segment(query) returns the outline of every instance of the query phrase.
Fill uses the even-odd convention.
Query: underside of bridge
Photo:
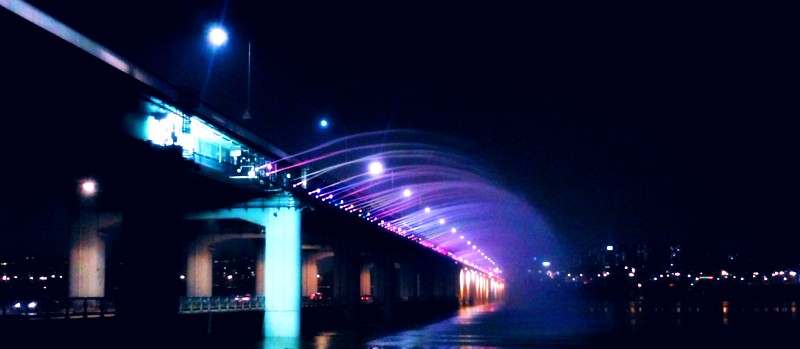
[[[13,48],[0,56],[0,66],[4,67],[0,110],[6,135],[0,139],[5,156],[4,189],[0,208],[25,207],[60,213],[47,222],[54,237],[40,242],[46,244],[68,241],[54,250],[70,259],[70,297],[113,297],[118,307],[117,317],[126,327],[157,335],[172,331],[158,324],[179,319],[178,303],[181,296],[213,297],[216,283],[225,282],[212,273],[216,248],[238,240],[236,253],[251,254],[254,279],[250,293],[267,297],[267,304],[266,329],[298,320],[277,335],[298,334],[301,300],[329,300],[328,306],[304,308],[302,326],[317,326],[390,322],[402,318],[455,310],[458,306],[492,298],[486,286],[454,260],[326,204],[315,203],[290,189],[248,180],[232,183],[224,176],[187,158],[181,147],[159,145],[131,136],[131,129],[148,114],[143,101],[159,92],[99,61],[49,33],[4,10],[0,12],[0,29],[18,33],[7,38]],[[297,203],[256,206],[252,203],[274,200],[277,195],[288,195]],[[81,182],[90,179],[96,183],[96,193],[81,192]]]

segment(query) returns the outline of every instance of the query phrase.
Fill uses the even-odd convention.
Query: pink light
[[[85,180],[81,183],[81,191],[84,195],[89,196],[93,195],[96,193],[97,189],[97,184],[94,180],[89,179]]]

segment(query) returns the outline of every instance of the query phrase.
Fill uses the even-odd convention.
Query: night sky
[[[322,140],[315,123],[322,117],[330,119],[337,134],[396,129],[425,130],[461,139],[466,150],[496,175],[495,183],[521,195],[546,218],[560,242],[575,253],[603,244],[671,243],[755,253],[797,263],[798,234],[797,213],[798,85],[797,22],[787,9],[730,5],[689,6],[610,4],[531,5],[526,2],[465,4],[387,3],[278,5],[239,1],[109,2],[31,1],[46,12],[143,67],[197,94],[227,115],[242,115],[247,101],[247,41],[251,42],[251,120],[242,123],[282,148],[297,152]],[[222,50],[212,54],[204,38],[209,24],[221,21],[231,30],[231,42]]]

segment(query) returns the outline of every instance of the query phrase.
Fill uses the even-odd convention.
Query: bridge
[[[0,30],[16,32],[0,61],[11,73],[2,77],[4,123],[9,135],[2,140],[8,166],[3,207],[21,206],[20,211],[40,210],[47,230],[59,238],[39,240],[41,248],[55,244],[69,255],[68,294],[49,311],[39,311],[34,315],[51,319],[102,317],[124,322],[125,326],[154,334],[167,331],[150,321],[153,317],[170,321],[201,314],[237,311],[262,314],[264,337],[298,337],[304,325],[326,321],[334,323],[392,322],[399,317],[451,311],[457,308],[502,299],[504,287],[500,269],[489,256],[444,221],[437,209],[450,200],[449,213],[462,212],[473,203],[463,203],[463,190],[494,190],[476,183],[455,182],[453,178],[470,177],[455,160],[433,148],[410,148],[408,144],[380,145],[384,152],[375,156],[377,146],[363,142],[370,135],[349,137],[347,149],[331,148],[343,143],[333,142],[307,152],[290,154],[205,104],[196,97],[151,74],[23,1],[0,0]],[[252,242],[255,247],[255,288],[247,300],[213,294],[213,247],[232,240]],[[400,185],[413,174],[423,173],[429,181],[411,186]],[[379,160],[404,159],[404,166],[382,170]],[[412,157],[421,153],[436,160],[439,165],[415,164]],[[373,173],[339,173],[343,166],[366,168],[369,163]],[[408,197],[425,194],[435,199],[430,206]],[[3,238],[13,242],[13,234],[31,234],[27,232],[4,232]],[[119,287],[108,288],[112,277]]]

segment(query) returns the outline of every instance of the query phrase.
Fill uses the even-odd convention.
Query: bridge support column
[[[356,315],[356,307],[360,300],[359,296],[360,288],[360,269],[361,259],[358,246],[350,239],[338,239],[333,242],[334,256],[334,288],[333,293],[337,303],[341,305],[345,320],[349,323],[355,323]]]
[[[196,237],[189,248],[186,281],[187,279],[187,286],[186,295],[192,297],[212,297],[213,277],[212,241],[212,237],[208,234],[204,233]]]
[[[172,334],[172,327],[161,325],[165,323],[174,323],[179,319],[177,310],[179,297],[184,293],[185,287],[178,277],[185,261],[179,258],[180,243],[179,239],[181,228],[180,215],[176,212],[170,212],[168,207],[162,206],[149,209],[145,207],[135,207],[123,212],[122,243],[123,279],[121,284],[116,316],[121,322],[121,328],[126,328],[132,333],[148,333],[151,337],[132,338],[134,342],[148,338],[156,338]]]
[[[301,283],[301,208],[290,193],[282,192],[267,198],[258,199],[227,209],[190,215],[195,219],[212,219],[239,218],[263,226],[265,234],[263,273],[263,288],[265,300],[264,326],[263,331],[266,338],[300,337]]]
[[[317,251],[306,253],[302,263],[302,288],[301,292],[303,296],[309,296],[311,293],[320,292],[319,287],[319,277],[318,279],[319,272],[318,263],[321,259],[333,256],[333,252],[329,251]],[[330,297],[330,294],[326,295]]]
[[[374,293],[372,283],[372,279],[374,271],[374,262],[366,262],[361,265],[360,280],[360,295],[371,295]]]
[[[434,298],[441,299],[452,299],[457,301],[459,296],[459,285],[460,267],[452,261],[447,260],[445,261],[439,261],[435,263],[434,268],[433,283],[434,281],[433,292]]]
[[[72,226],[69,271],[69,297],[105,297],[106,246],[104,239],[105,231],[121,222],[121,216],[117,214],[97,212],[82,207],[78,219]]]
[[[434,298],[433,293],[433,280],[434,270],[436,266],[436,261],[431,256],[427,255],[428,256],[422,256],[418,259],[415,267],[417,275],[417,281],[418,297],[423,300],[430,300]]]
[[[393,258],[386,253],[379,253],[375,255],[375,264],[373,270],[375,274],[374,277],[375,284],[373,286],[374,292],[373,299],[379,306],[385,321],[390,322],[394,316],[395,294],[396,296],[395,288],[396,280],[395,264]]]
[[[417,274],[414,267],[414,263],[412,259],[415,257],[413,253],[412,254],[404,256],[399,263],[398,278],[399,276],[398,291],[398,295],[403,301],[407,301],[416,298],[417,294]]]
[[[256,278],[255,283],[255,296],[264,296],[265,289],[264,288],[265,277],[264,260],[264,254],[265,250],[263,246],[257,248],[256,257],[255,274]]]
[[[293,207],[270,207],[265,209],[265,213],[262,218],[265,229],[264,269],[265,312],[264,325],[264,337],[298,337],[300,333],[300,310],[301,248],[300,209]]]

